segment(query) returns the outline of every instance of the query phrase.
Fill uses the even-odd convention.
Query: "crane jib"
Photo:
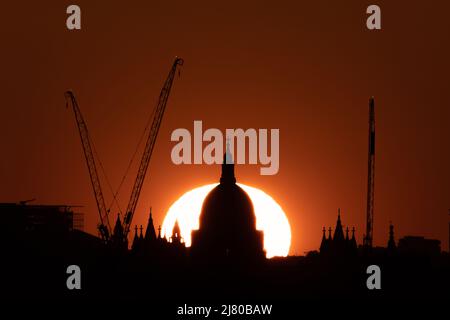
[[[184,61],[177,57],[174,62],[168,76],[160,93],[156,110],[140,164],[138,172],[134,184],[123,222],[123,240],[126,241],[132,220],[143,184],[152,153],[165,110],[177,67],[183,65]],[[94,156],[91,145],[87,126],[84,120],[72,90],[65,93],[67,107],[71,104],[73,109],[82,145],[85,158],[87,164],[90,177],[100,218],[100,222],[98,229],[102,238],[105,242],[109,242],[113,235],[108,216],[108,211],[106,207],[97,170]]]
[[[174,62],[167,78],[161,91],[153,120],[139,168],[135,181],[127,208],[125,218],[123,221],[124,239],[125,241],[129,232],[132,220],[138,201],[145,177],[149,164],[158,133],[163,117],[176,71],[178,66],[183,65],[184,61],[180,58],[176,58]]]
[[[86,123],[79,108],[75,97],[72,91],[67,91],[65,94],[67,107],[70,103],[73,109],[82,145],[85,158],[88,168],[90,178],[93,189],[100,218],[100,224],[98,228],[102,238],[105,242],[109,241],[110,231],[111,230],[103,195],[93,153],[89,137],[89,135]]]

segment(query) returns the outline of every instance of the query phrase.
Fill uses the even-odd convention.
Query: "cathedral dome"
[[[240,234],[256,228],[256,220],[252,203],[246,192],[236,184],[219,184],[205,198],[200,216],[200,228],[206,228],[212,232],[219,236],[228,237],[235,233]]]
[[[192,236],[192,245],[191,250],[194,256],[202,256],[210,260],[246,260],[250,259],[254,260],[264,257],[263,240],[263,232],[256,230],[256,219],[252,201],[246,192],[236,184],[236,180],[234,176],[234,165],[228,157],[230,157],[228,150],[224,157],[224,163],[222,166],[222,174],[219,185],[214,188],[205,198],[200,215],[199,230],[193,231]]]

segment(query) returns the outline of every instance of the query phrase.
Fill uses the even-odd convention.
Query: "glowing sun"
[[[289,251],[291,239],[291,229],[287,217],[279,204],[271,197],[262,190],[239,183],[238,184],[249,196],[252,200],[256,217],[256,229],[264,231],[264,248],[266,251],[266,257],[269,258],[276,256],[287,256]],[[170,238],[176,220],[178,220],[181,234],[187,246],[191,245],[191,231],[199,229],[199,218],[203,202],[207,194],[218,184],[209,184],[188,191],[172,204],[167,213],[162,225],[162,236]]]

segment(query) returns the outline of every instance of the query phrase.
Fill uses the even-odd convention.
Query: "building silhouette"
[[[40,233],[52,233],[69,232],[73,230],[78,230],[83,231],[83,215],[73,211],[74,206],[64,205],[31,205],[26,203],[29,201],[24,201],[19,203],[0,203],[0,213],[4,224],[9,226],[9,229],[18,233],[22,232],[33,233],[33,232]]]
[[[330,228],[324,230],[319,254],[314,253],[304,256],[293,256],[264,259],[262,232],[256,230],[252,204],[246,194],[236,185],[232,165],[223,164],[221,182],[216,191],[209,194],[202,209],[199,230],[193,232],[194,252],[185,247],[178,221],[170,234],[161,235],[161,228],[155,229],[153,218],[150,210],[147,226],[135,226],[131,250],[123,250],[106,243],[101,239],[70,227],[70,215],[65,206],[37,206],[0,204],[0,212],[11,225],[3,225],[8,241],[2,242],[2,263],[5,269],[3,286],[11,297],[33,300],[37,298],[56,299],[67,298],[69,302],[76,298],[91,300],[100,297],[110,299],[121,297],[128,299],[153,299],[158,306],[169,297],[180,296],[183,304],[186,296],[195,299],[209,299],[213,296],[221,301],[228,297],[300,300],[311,298],[325,299],[343,297],[358,299],[374,295],[364,285],[367,278],[366,267],[373,264],[381,266],[383,274],[383,297],[395,299],[399,297],[448,299],[450,255],[440,251],[439,241],[418,237],[406,236],[395,243],[393,225],[389,225],[389,240],[385,241],[386,247],[375,247],[368,251],[362,246],[357,249],[355,229],[344,226],[339,211],[334,231]],[[82,290],[78,292],[67,289],[65,285],[67,279],[66,268],[73,264],[79,265],[82,271]],[[206,262],[204,269],[197,261]],[[261,260],[265,262],[257,265],[252,263]],[[219,226],[224,232],[216,233]],[[217,267],[208,263],[218,262]],[[119,232],[121,223],[116,223]]]
[[[349,227],[346,228],[345,237],[341,220],[340,209],[338,209],[338,216],[336,226],[334,232],[333,237],[331,236],[332,230],[329,226],[328,233],[328,237],[326,237],[326,230],[325,226],[322,231],[323,231],[322,239],[320,247],[320,255],[332,256],[353,255],[357,254],[357,245],[355,237],[355,227],[352,228],[352,236],[353,237],[349,238]]]
[[[111,237],[111,242],[110,244],[115,250],[126,251],[128,247],[128,241],[124,236],[124,232],[119,214],[118,213],[114,229],[114,231]]]
[[[389,228],[389,239],[387,245],[387,250],[391,252],[395,252],[397,248],[394,237],[394,227],[391,222]]]
[[[256,219],[252,202],[250,198],[245,191],[236,184],[236,180],[234,172],[234,165],[228,144],[227,148],[222,166],[222,171],[219,185],[214,188],[206,197],[203,204],[200,216],[199,229],[192,232],[191,257],[199,261],[206,261],[210,263],[222,263],[227,262],[245,264],[260,261],[265,258],[265,253],[263,243],[263,232],[256,230]]]
[[[139,229],[137,225],[135,227],[135,233],[131,248],[132,253],[136,256],[146,259],[154,260],[154,262],[172,262],[167,259],[174,260],[184,259],[187,255],[187,251],[184,240],[181,235],[180,229],[177,220],[172,231],[172,235],[168,239],[161,236],[161,227],[158,228],[158,237],[156,234],[152,214],[152,210],[150,207],[150,211],[146,230],[144,236],[142,224]]]
[[[421,236],[406,236],[398,240],[398,250],[400,253],[412,255],[431,256],[438,256],[441,251],[440,244],[440,240],[431,239],[427,239]]]
[[[142,224],[139,228],[135,224],[135,232],[131,248],[133,252],[134,251],[139,251],[143,250],[148,251],[154,251],[158,243],[154,226],[152,214],[152,209],[150,209],[149,217],[144,237]]]
[[[440,242],[422,237],[405,236],[396,243],[394,236],[394,226],[390,223],[387,247],[358,248],[354,229],[343,225],[339,209],[335,228],[324,228],[319,253],[314,251],[304,256],[293,256],[265,259],[262,232],[257,230],[253,205],[248,195],[237,185],[231,155],[227,149],[222,166],[220,182],[206,197],[201,211],[199,229],[192,232],[192,247],[187,249],[177,220],[170,234],[162,235],[160,226],[156,230],[150,208],[147,226],[135,226],[131,250],[123,246],[123,228],[118,215],[113,240],[108,244],[100,238],[75,229],[72,213],[69,206],[35,206],[24,204],[0,204],[1,221],[8,240],[2,242],[3,264],[6,268],[3,286],[11,297],[33,300],[40,296],[46,299],[68,298],[70,302],[75,298],[91,300],[100,297],[113,300],[118,297],[127,299],[152,298],[157,306],[169,298],[181,297],[180,303],[185,303],[186,297],[224,301],[230,297],[245,299],[249,297],[305,301],[312,297],[320,300],[341,297],[358,299],[375,296],[364,285],[367,278],[366,269],[368,265],[378,265],[382,267],[383,297],[397,299],[397,297],[448,299],[450,280],[450,255],[440,251]],[[76,292],[66,289],[66,267],[73,264],[79,265],[82,271],[82,291]]]

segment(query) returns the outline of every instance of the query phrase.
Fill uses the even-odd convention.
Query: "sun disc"
[[[252,201],[254,208],[256,219],[256,228],[264,232],[264,248],[266,251],[266,257],[269,258],[276,256],[287,256],[289,252],[291,237],[291,232],[289,222],[281,206],[270,196],[262,190],[239,183],[238,185],[248,194]],[[191,246],[191,231],[199,229],[199,219],[203,202],[208,193],[218,184],[209,184],[188,191],[172,204],[167,213],[162,226],[162,236],[169,238],[176,220],[178,220],[181,234],[187,247]]]

